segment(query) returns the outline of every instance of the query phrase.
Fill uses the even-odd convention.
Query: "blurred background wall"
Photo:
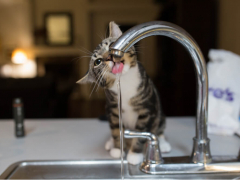
[[[239,34],[240,26],[238,20],[240,16],[238,9],[240,4],[238,0],[200,0],[121,0],[117,1],[105,0],[0,0],[0,119],[12,118],[12,99],[20,96],[24,100],[26,118],[57,118],[98,117],[104,114],[105,98],[104,94],[100,89],[89,97],[93,86],[76,84],[75,82],[87,72],[89,60],[88,56],[106,35],[108,31],[108,23],[113,20],[125,31],[133,26],[147,21],[162,20],[174,23],[182,27],[194,37],[202,50],[207,62],[209,48],[221,48],[240,54],[240,38]],[[144,66],[160,92],[163,109],[167,116],[194,116],[196,112],[196,87],[194,67],[192,61],[184,48],[175,41],[165,37],[158,37],[146,38],[137,44],[138,58]]]

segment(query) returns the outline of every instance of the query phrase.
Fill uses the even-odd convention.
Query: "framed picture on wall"
[[[67,46],[73,44],[73,22],[71,13],[65,12],[56,12],[52,13],[46,13],[44,16],[44,21],[46,32],[46,36],[45,41],[47,45],[56,46]]]

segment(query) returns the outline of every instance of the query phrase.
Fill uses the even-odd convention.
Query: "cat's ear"
[[[109,24],[109,37],[118,38],[122,35],[122,32],[117,24],[113,21],[112,20]]]
[[[85,76],[76,82],[77,83],[81,84],[85,84],[90,82],[94,82],[89,73],[89,71],[88,71]]]

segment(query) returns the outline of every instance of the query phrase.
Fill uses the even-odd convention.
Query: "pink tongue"
[[[123,69],[124,66],[123,63],[119,62],[121,63],[115,63],[112,69],[112,73],[115,74],[121,73]]]

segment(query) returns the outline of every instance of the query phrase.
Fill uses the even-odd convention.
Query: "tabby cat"
[[[160,148],[162,152],[169,152],[171,148],[170,144],[165,139],[163,133],[165,126],[165,119],[162,112],[158,93],[154,85],[141,64],[137,61],[137,57],[135,49],[133,46],[128,50],[120,60],[114,59],[109,53],[109,48],[113,42],[122,35],[120,28],[114,22],[110,22],[109,29],[110,34],[109,37],[103,40],[94,51],[91,57],[88,73],[77,82],[80,83],[94,82],[101,86],[105,90],[107,101],[106,109],[108,118],[110,125],[112,137],[105,143],[105,148],[110,151],[110,155],[115,158],[120,158],[120,143],[119,122],[119,118],[116,74],[121,73],[120,82],[121,80],[122,106],[123,113],[122,115],[123,125],[125,129],[146,132],[151,132],[159,136]],[[132,139],[134,140],[125,139],[124,148],[125,150],[129,149],[127,159],[130,164],[139,164],[143,159],[143,151],[146,140],[138,138]]]

